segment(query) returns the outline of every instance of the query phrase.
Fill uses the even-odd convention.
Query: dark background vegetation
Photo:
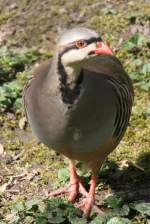
[[[45,224],[52,223],[107,224],[127,224],[129,223],[150,224],[150,103],[149,99],[150,95],[150,4],[149,0],[141,0],[137,1],[133,0],[84,0],[80,1],[36,0],[0,0],[0,224],[9,223],[34,223]],[[103,39],[109,42],[116,55],[122,62],[133,82],[135,91],[135,101],[129,127],[124,138],[118,148],[112,153],[104,164],[100,171],[96,197],[97,203],[104,211],[105,215],[97,215],[93,211],[88,221],[82,215],[80,211],[76,209],[63,198],[50,199],[45,196],[45,192],[48,188],[57,187],[68,182],[68,173],[67,164],[62,157],[38,142],[32,135],[30,129],[26,123],[21,100],[23,87],[27,80],[31,75],[32,69],[37,63],[52,56],[54,48],[58,35],[64,30],[76,26],[85,26],[94,29],[102,34]],[[87,185],[89,180],[89,174],[83,173],[79,168],[79,173],[84,175]]]

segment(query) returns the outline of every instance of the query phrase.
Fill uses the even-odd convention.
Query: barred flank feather
[[[116,95],[116,102],[117,112],[114,127],[114,132],[113,136],[117,139],[118,143],[120,141],[127,127],[129,120],[131,112],[131,109],[133,101],[133,97],[132,93],[129,88],[129,86],[125,83],[120,83],[117,79],[109,77],[109,81],[113,87],[114,90]]]

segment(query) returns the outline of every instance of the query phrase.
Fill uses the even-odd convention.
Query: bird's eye
[[[76,47],[79,48],[83,48],[88,44],[83,40],[79,40],[77,41],[76,42]]]

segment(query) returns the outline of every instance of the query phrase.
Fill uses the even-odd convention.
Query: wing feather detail
[[[132,92],[126,83],[122,83],[116,79],[114,78],[109,77],[109,81],[112,86],[116,96],[115,100],[116,104],[117,111],[114,126],[114,131],[113,135],[117,140],[119,142],[123,136],[128,125],[130,117],[133,101],[133,94]]]

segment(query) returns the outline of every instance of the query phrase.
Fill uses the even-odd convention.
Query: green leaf
[[[102,10],[102,13],[107,14],[116,14],[117,12],[115,8],[112,6],[114,5],[108,4],[106,7],[102,8],[101,12]]]
[[[106,215],[97,215],[96,218],[95,218],[88,224],[105,224],[107,220]]]
[[[16,99],[19,95],[20,97],[20,94],[22,90],[22,85],[20,81],[18,80],[14,80],[14,81],[7,83],[9,84],[4,84],[5,90],[7,94],[8,97]]]
[[[149,74],[150,77],[150,63],[145,63],[147,64],[144,64],[142,71],[145,75],[148,74]]]
[[[138,59],[134,59],[132,62],[132,65],[134,65],[138,66],[142,65],[143,62],[141,58],[136,58]]]
[[[123,48],[127,49],[128,50],[132,49],[134,47],[141,47],[146,45],[149,41],[149,39],[142,34],[140,33],[136,33],[127,40],[123,43]]]
[[[36,224],[48,224],[48,222],[46,218],[41,216],[39,217],[37,217],[35,221]]]
[[[129,219],[125,218],[118,217],[114,217],[110,219],[107,223],[108,224],[131,224],[131,221]]]
[[[133,209],[139,212],[143,215],[145,215],[150,216],[150,203],[142,202],[136,202],[134,203],[130,203],[129,206]]]
[[[131,49],[135,47],[136,45],[133,43],[129,41],[127,41],[123,44],[123,48],[130,50]]]
[[[137,71],[129,73],[130,78],[134,81],[134,80],[138,80],[137,81],[141,78],[142,74],[139,72],[135,72]]]
[[[39,200],[35,198],[36,199],[32,199],[26,202],[25,205],[26,209],[29,210],[36,206],[38,207],[38,205],[40,201],[41,200]]]
[[[3,47],[1,47],[0,50],[0,57],[5,57],[9,55],[9,52],[7,47],[5,46]]]
[[[14,80],[8,83],[6,83],[1,87],[0,88],[0,106],[3,108],[7,108],[12,105],[15,101],[16,99],[20,97],[21,99],[21,93],[23,88],[22,83],[18,80]]]
[[[76,218],[71,219],[73,220],[69,219],[69,220],[71,224],[87,224],[87,220],[84,218],[74,217]]]
[[[14,104],[16,110],[19,111],[23,111],[24,109],[23,110],[22,98],[17,98]]]
[[[70,223],[73,224],[87,224],[87,220],[86,219],[82,217],[82,218],[77,217],[73,216],[75,217],[70,217],[69,220]]]
[[[60,180],[66,183],[69,179],[69,172],[68,168],[62,168],[58,170],[58,176],[59,180]]]
[[[122,202],[122,199],[114,195],[110,196],[105,199],[105,202],[108,206],[109,207],[113,208],[117,208],[121,206]]]
[[[113,214],[117,215],[118,216],[128,216],[128,215],[130,211],[130,209],[128,205],[123,205],[121,208],[117,208],[113,209]]]
[[[60,223],[65,221],[69,219],[70,220],[74,219],[74,217],[79,217],[79,219],[81,215],[81,211],[73,206],[72,204],[64,201],[63,199],[59,198],[55,198],[53,199],[46,199],[45,202],[45,206],[46,206],[42,214],[43,214],[43,216],[47,218],[49,223]]]
[[[150,89],[150,80],[143,80],[141,81],[136,83],[135,86],[141,87],[139,88],[145,91],[149,91]]]
[[[21,211],[24,211],[25,209],[24,203],[23,202],[19,202],[15,204],[12,208],[12,210],[11,208],[12,213],[17,213]]]
[[[64,222],[66,218],[63,216],[59,216],[57,213],[57,216],[54,216],[48,217],[48,223],[53,224],[60,224]]]
[[[143,112],[143,115],[147,117],[150,116],[150,104],[147,109]]]

